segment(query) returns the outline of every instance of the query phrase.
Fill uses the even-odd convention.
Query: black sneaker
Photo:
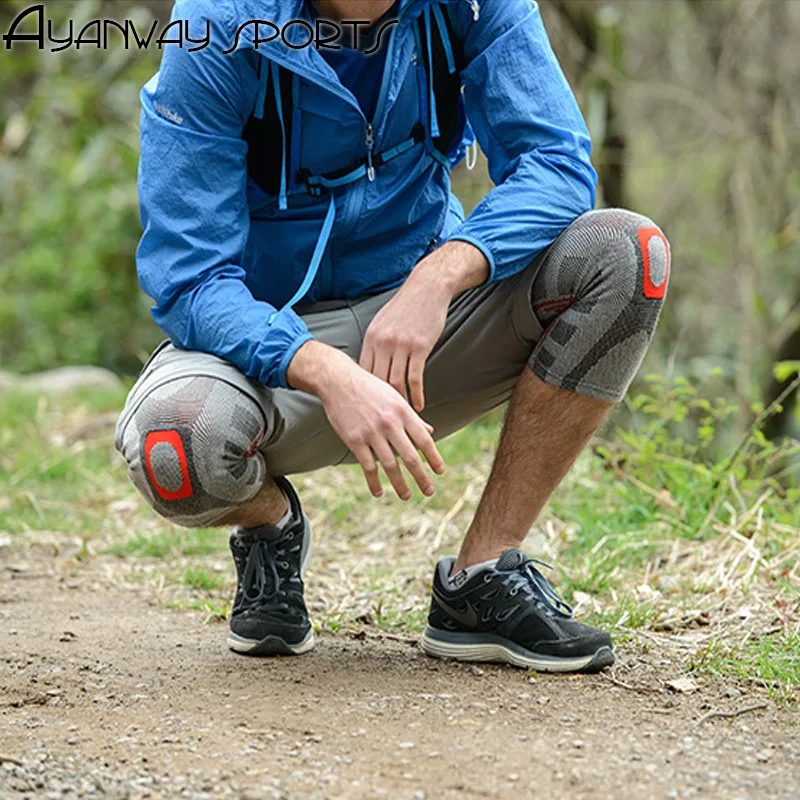
[[[503,662],[544,672],[597,671],[615,662],[610,635],[574,620],[571,608],[558,597],[543,575],[533,565],[539,561],[527,558],[519,549],[509,549],[502,554],[495,567],[480,571],[454,587],[448,581],[455,558],[445,558],[439,562],[434,573],[433,594],[427,627],[422,637],[422,648],[429,656],[462,660]]]
[[[286,479],[277,477],[276,481],[289,500],[293,519],[283,528],[267,525],[244,533],[238,527],[230,537],[230,546],[237,571],[237,589],[230,620],[229,647],[236,652],[251,655],[289,655],[305,653],[314,646],[314,638],[303,595],[303,576],[311,551],[311,530],[294,489]]]

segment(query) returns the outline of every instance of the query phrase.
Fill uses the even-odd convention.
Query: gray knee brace
[[[644,357],[657,323],[668,285],[670,266],[669,246],[662,232],[647,218],[625,210],[611,209],[585,213],[565,230],[546,255],[533,284],[532,301],[535,313],[546,330],[531,358],[531,367],[537,375],[551,384],[610,402],[618,402],[623,398]]]
[[[212,524],[226,514],[254,497],[260,489],[265,477],[265,461],[257,448],[264,434],[263,414],[251,399],[224,381],[208,377],[187,377],[171,381],[152,390],[118,430],[116,445],[127,461],[131,480],[150,505],[162,516],[177,524],[187,527],[200,527]]]

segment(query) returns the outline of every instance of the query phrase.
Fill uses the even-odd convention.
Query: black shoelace
[[[539,608],[543,610],[547,616],[560,616],[568,618],[572,617],[573,609],[558,596],[542,573],[533,564],[537,564],[552,569],[550,565],[538,559],[530,558],[523,563],[515,570],[510,572],[504,583],[511,587],[508,593],[509,596],[514,596],[522,591],[525,596],[534,600]]]
[[[285,540],[270,542],[263,540],[257,540],[250,549],[242,578],[242,591],[243,599],[248,606],[264,611],[284,612],[289,610],[288,595],[284,583],[289,582],[300,582],[299,576],[285,575],[290,566],[286,559]]]

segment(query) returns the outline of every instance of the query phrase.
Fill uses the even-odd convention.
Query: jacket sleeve
[[[552,50],[537,5],[528,0],[482,0],[477,23],[461,9],[457,25],[462,31],[467,66],[464,71],[466,111],[479,143],[488,159],[490,175],[495,186],[449,238],[468,241],[483,251],[490,263],[489,283],[520,272],[578,216],[594,207],[596,175],[590,161],[590,137],[575,99]]]
[[[197,52],[171,45],[165,48],[160,72],[142,90],[141,155],[139,174],[140,210],[144,231],[137,253],[137,269],[142,288],[155,302],[152,317],[178,348],[209,352],[232,362],[247,375],[271,387],[286,387],[286,370],[297,349],[311,337],[303,321],[289,308],[274,316],[274,307],[253,297],[246,285],[242,261],[250,226],[246,193],[247,171],[247,146],[240,135],[254,105],[257,88],[256,66],[241,53],[222,55],[234,40],[235,22],[228,2],[209,0],[178,0],[172,18],[186,20],[195,39],[205,30],[206,20],[211,20],[211,45]]]

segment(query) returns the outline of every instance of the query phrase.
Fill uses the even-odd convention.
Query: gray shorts
[[[435,438],[442,438],[462,428],[508,400],[543,330],[531,306],[531,291],[539,259],[522,273],[497,283],[464,292],[452,301],[443,335],[427,362],[424,377],[426,406],[421,416],[435,428]],[[178,349],[166,341],[155,350],[129,394],[117,426],[116,443],[130,464],[136,454],[125,452],[125,443],[130,440],[133,448],[139,437],[127,436],[129,426],[148,397],[166,385],[193,377],[209,377],[241,392],[255,403],[262,415],[263,431],[258,446],[269,474],[277,476],[310,471],[330,465],[356,462],[352,455],[331,428],[319,398],[300,391],[268,388],[245,376],[236,366],[214,355]],[[397,289],[353,301],[334,301],[296,308],[314,337],[358,359],[366,330],[373,318],[395,293]]]
[[[549,249],[516,276],[462,293],[451,303],[443,335],[428,360],[424,375],[426,406],[421,416],[435,427],[435,438],[448,436],[508,400],[526,364],[547,383],[606,402],[619,402],[639,368],[656,326],[668,284],[670,247],[662,233],[649,219],[628,211],[611,209],[586,213],[569,226]],[[167,342],[156,350],[130,393],[117,428],[117,447],[127,460],[131,480],[158,513],[189,528],[212,524],[257,495],[267,473],[277,477],[355,460],[330,426],[319,399],[299,391],[270,389],[246,377],[233,364],[209,354],[179,350]],[[349,302],[331,302],[298,309],[313,336],[358,360],[369,323],[397,290]]]

